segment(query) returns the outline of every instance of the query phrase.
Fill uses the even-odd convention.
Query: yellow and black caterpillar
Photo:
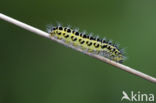
[[[97,37],[93,37],[92,35],[86,35],[85,33],[81,33],[76,30],[73,30],[68,27],[56,26],[58,27],[51,27],[48,31],[49,35],[56,38],[62,40],[67,43],[72,43],[74,47],[79,47],[83,50],[87,50],[87,52],[94,53],[98,55],[104,56],[105,57],[111,60],[121,63],[125,60],[125,56],[123,56],[123,52],[117,47],[117,45],[111,43],[113,42],[107,41],[105,39],[101,39]]]

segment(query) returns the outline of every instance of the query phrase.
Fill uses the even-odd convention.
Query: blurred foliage
[[[65,47],[48,39],[39,36],[3,21],[0,21],[0,47],[1,45],[0,54],[0,78],[1,82],[0,89],[0,103],[105,103],[105,102],[109,103],[120,102],[122,95],[122,91],[124,90],[128,92],[133,91],[139,91],[142,93],[154,93],[156,96],[156,86],[152,83],[135,76],[92,58],[68,48]],[[51,24],[55,24],[59,21],[65,26],[70,25],[73,27],[79,27],[80,31],[87,30],[88,33],[92,32],[97,35],[111,39],[115,42],[119,42],[121,48],[125,48],[128,59],[124,64],[156,77],[155,54],[156,50],[155,45],[156,31],[155,27],[156,27],[156,0],[98,0],[94,1],[88,0],[79,0],[75,1],[71,0],[8,0],[1,0],[0,12],[46,31],[46,25]]]

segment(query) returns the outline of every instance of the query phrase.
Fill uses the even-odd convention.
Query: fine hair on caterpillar
[[[87,52],[96,54],[107,58],[114,61],[121,63],[124,61],[125,61],[126,57],[124,56],[124,52],[120,49],[119,49],[118,45],[112,43],[112,40],[101,39],[97,36],[95,37],[90,34],[89,35],[84,32],[79,32],[79,30],[77,29],[74,30],[69,27],[70,26],[66,27],[61,26],[63,25],[59,25],[57,26],[53,26],[47,29],[49,34],[50,34],[50,36],[58,39],[63,41],[67,44],[71,45],[76,48],[81,48],[84,52],[88,51]]]

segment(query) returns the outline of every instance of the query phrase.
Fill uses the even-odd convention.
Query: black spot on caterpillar
[[[91,53],[97,54],[98,55],[103,56],[109,59],[117,62],[122,63],[125,59],[124,53],[118,48],[118,46],[109,41],[104,40],[106,39],[101,39],[97,37],[93,37],[93,36],[78,32],[79,31],[75,31],[67,27],[57,26],[58,27],[53,27],[48,30],[48,34],[49,33],[51,37],[55,37],[55,38],[65,41],[68,45],[68,43],[73,44],[73,46],[77,47],[81,47],[81,49],[85,50],[86,52],[86,50]]]

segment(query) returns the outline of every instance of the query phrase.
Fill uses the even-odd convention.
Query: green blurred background
[[[156,95],[156,84],[150,82],[123,71],[117,68],[102,62],[54,42],[46,38],[37,35],[8,23],[1,20],[0,23],[0,103],[120,103],[123,90],[129,93],[133,91],[137,93],[139,91],[142,93],[152,93]],[[156,59],[156,46],[155,48],[156,40],[156,0],[80,0],[5,0],[0,0],[0,12],[24,22],[41,29],[45,31],[47,24],[54,24],[58,21],[65,26],[70,25],[74,27],[79,27],[81,31],[86,30],[102,37],[106,37],[120,43],[120,48],[126,48],[126,51],[128,59],[124,64],[143,72],[156,77],[156,67],[155,63]],[[124,103],[130,103],[125,100]],[[140,103],[144,102],[136,102]]]

